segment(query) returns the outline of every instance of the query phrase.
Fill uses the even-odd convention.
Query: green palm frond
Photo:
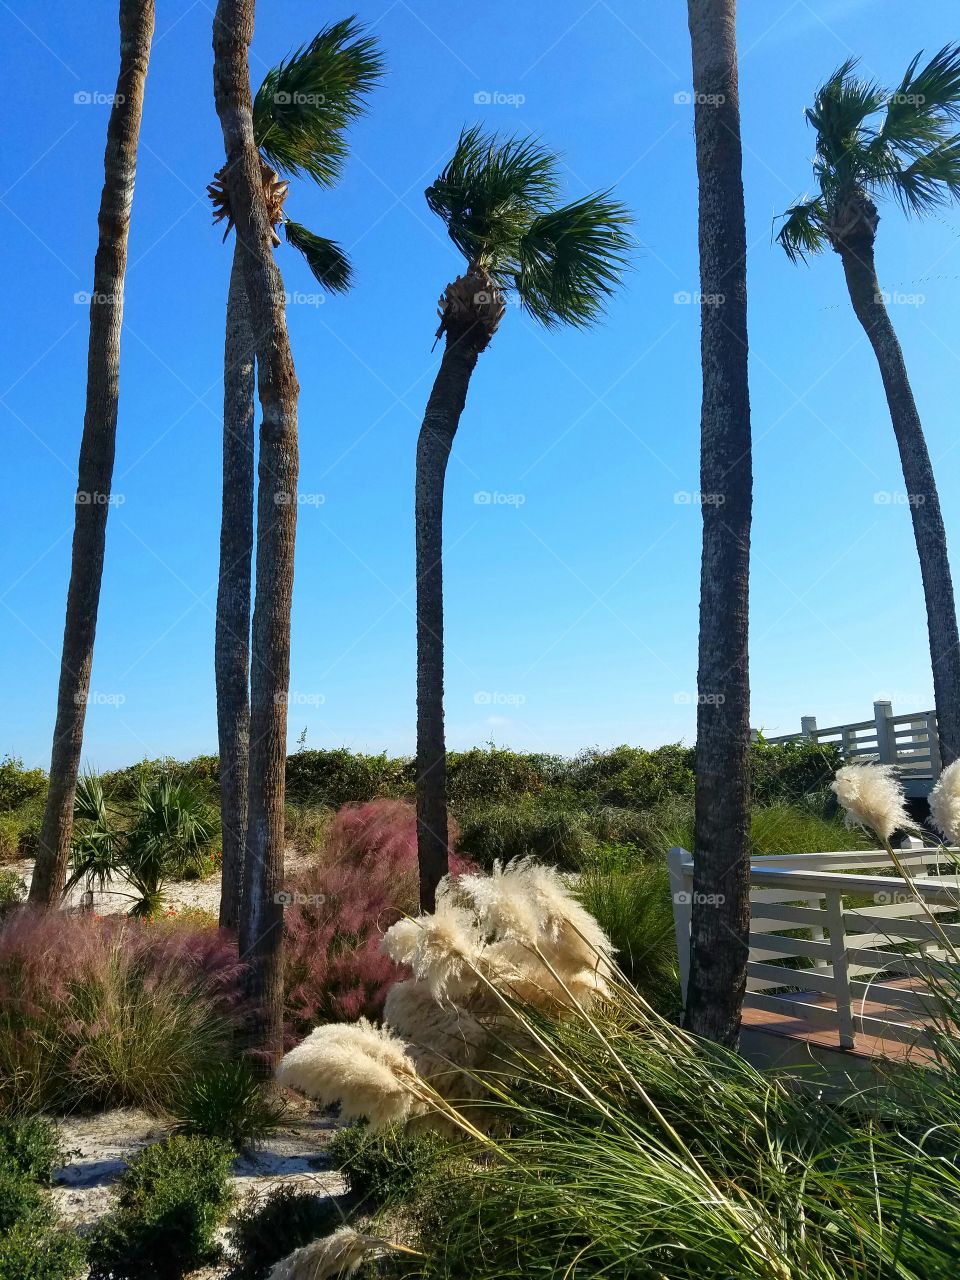
[[[624,273],[633,241],[627,230],[632,220],[625,207],[603,191],[559,207],[556,202],[561,188],[560,158],[533,138],[502,137],[474,128],[462,132],[454,156],[425,194],[429,208],[446,223],[449,236],[469,264],[485,271],[503,288],[515,290],[525,311],[545,326],[566,323],[584,327],[596,319]]]
[[[300,251],[317,281],[325,289],[331,292],[346,292],[352,286],[352,269],[349,260],[340,245],[329,239],[315,234],[301,224],[287,219],[283,225],[287,242]]]
[[[255,140],[269,163],[281,173],[294,178],[304,173],[323,185],[331,185],[339,178],[347,153],[343,130],[366,110],[366,98],[384,74],[384,65],[378,42],[351,17],[327,27],[267,74],[253,102],[253,116]]]
[[[919,214],[960,197],[960,135],[954,124],[960,117],[960,43],[943,47],[921,69],[919,53],[911,61],[897,87],[890,92],[855,75],[856,60],[848,59],[820,88],[806,117],[817,133],[814,173],[820,192],[816,200],[802,203],[786,211],[778,240],[794,262],[825,247],[828,225],[842,223],[847,205],[882,195],[892,195],[906,212]]]
[[[777,236],[777,240],[791,261],[795,263],[822,251],[829,242],[825,227],[826,208],[822,197],[803,201],[790,208],[782,215],[783,224]]]
[[[514,284],[524,309],[547,328],[564,322],[583,328],[595,320],[602,311],[606,299],[613,293],[626,267],[632,241],[627,229],[632,220],[625,206],[605,193],[597,193],[538,216],[518,242]]]
[[[496,274],[504,246],[512,246],[531,220],[555,198],[559,189],[558,158],[534,139],[501,139],[476,127],[462,132],[452,159],[425,193],[429,208],[446,223],[451,239],[464,256]]]

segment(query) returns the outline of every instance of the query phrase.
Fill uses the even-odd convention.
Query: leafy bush
[[[248,1059],[220,1063],[188,1081],[173,1105],[179,1131],[187,1134],[221,1139],[238,1151],[259,1143],[276,1130],[283,1117],[285,1106],[279,1098],[271,1096],[261,1079],[256,1076]]]
[[[0,811],[6,812],[19,809],[27,802],[45,798],[47,786],[47,778],[42,769],[25,769],[21,759],[8,754],[0,762]]]
[[[413,774],[411,761],[388,757],[384,754],[373,756],[355,754],[344,748],[326,750],[300,750],[286,759],[286,795],[292,802],[326,806],[336,810],[349,803],[363,803],[379,797],[411,795],[413,791]]]
[[[447,762],[448,793],[451,803],[456,804],[479,800],[490,801],[541,793],[552,784],[562,780],[565,764],[561,757],[517,753],[491,745],[487,748],[448,753]]]
[[[463,815],[458,846],[460,851],[488,871],[496,860],[504,862],[531,854],[539,860],[555,866],[572,869],[586,861],[595,850],[596,840],[590,829],[589,815],[580,811],[549,808],[537,804],[500,803],[475,807]]]
[[[799,803],[808,793],[821,791],[831,782],[837,770],[844,762],[839,747],[829,744],[818,744],[801,740],[778,744],[768,744],[761,737],[750,746],[751,781],[753,801],[758,805]]]
[[[332,1232],[343,1224],[343,1214],[333,1197],[307,1191],[288,1185],[281,1185],[266,1196],[242,1207],[232,1219],[228,1232],[228,1241],[237,1261],[230,1273],[231,1280],[265,1280],[276,1263],[298,1248]]]
[[[382,933],[404,914],[415,914],[418,907],[418,881],[416,815],[410,803],[382,798],[359,806],[345,806],[332,820],[316,866],[291,879],[287,889],[293,901],[285,913],[286,942],[285,963],[287,1030],[291,1044],[320,1022],[380,1016],[388,989],[404,975],[400,968],[378,952]],[[469,865],[451,853],[451,869],[456,875]]]
[[[677,743],[650,750],[624,745],[603,751],[595,750],[584,752],[571,762],[568,774],[570,784],[576,793],[596,804],[628,807],[638,809],[648,808],[669,795],[692,794],[694,783],[694,750]]]
[[[243,1013],[240,976],[235,944],[215,930],[157,927],[133,922],[23,910],[0,925],[0,1110],[38,1111],[129,1105],[164,1111],[178,1094],[185,1081],[231,1055],[233,1035]]]
[[[36,1223],[44,1219],[48,1196],[40,1185],[17,1170],[0,1168],[0,1233],[8,1231],[18,1223]]]
[[[373,1131],[363,1124],[354,1124],[338,1130],[330,1146],[331,1161],[342,1173],[352,1194],[374,1207],[407,1194],[411,1188],[422,1182],[447,1159],[450,1149],[450,1139],[432,1131],[410,1132],[399,1126]]]
[[[38,1116],[0,1120],[0,1170],[18,1174],[42,1185],[49,1185],[55,1168],[63,1163],[64,1155],[59,1133],[55,1125],[50,1121]]]
[[[10,908],[22,902],[26,896],[25,884],[21,876],[12,870],[5,868],[0,868],[0,917],[8,912]]]
[[[145,759],[126,768],[101,774],[104,787],[112,800],[122,802],[135,800],[142,788],[165,778],[174,783],[184,783],[200,793],[211,803],[219,802],[219,761],[216,755],[204,755],[184,762],[172,757],[151,760]]]
[[[75,1233],[33,1221],[16,1223],[7,1233],[0,1234],[0,1280],[77,1280],[85,1271],[86,1248],[83,1241]]]
[[[617,962],[624,974],[650,1004],[664,1013],[677,1014],[681,1004],[672,903],[668,873],[663,865],[638,864],[629,870],[587,871],[581,875],[575,887],[578,899],[604,929],[617,951]]]
[[[212,1138],[176,1136],[142,1150],[132,1161],[120,1179],[117,1208],[93,1230],[90,1243],[90,1280],[175,1280],[219,1257],[216,1232],[224,1220],[234,1199],[229,1180],[231,1148]]]

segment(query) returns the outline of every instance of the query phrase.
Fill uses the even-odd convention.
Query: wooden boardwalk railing
[[[951,958],[916,894],[936,918],[946,940],[960,951],[960,855],[960,850],[924,847],[915,842],[900,855],[914,879],[915,894],[899,875],[871,874],[893,870],[884,850],[761,857],[751,863],[751,922],[747,991],[743,1009],[769,1015],[767,1030],[829,1032],[836,1048],[865,1048],[862,1036],[873,1042],[929,1045],[928,1029],[938,1008],[924,981],[932,960]],[[687,850],[675,848],[668,854],[681,980],[685,991],[689,971],[690,925],[693,901],[693,858]]]
[[[814,715],[801,717],[801,731],[797,733],[764,738],[768,742],[774,744],[800,740],[836,744],[849,762],[874,760],[895,765],[903,781],[906,795],[916,797],[927,795],[941,772],[936,716],[933,710],[894,716],[890,701],[874,702],[874,719],[860,722],[820,728]]]

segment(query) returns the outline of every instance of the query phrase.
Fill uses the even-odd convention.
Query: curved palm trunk
[[[298,387],[286,325],[283,281],[272,254],[273,235],[264,200],[259,155],[254,141],[248,55],[253,33],[254,0],[219,0],[214,20],[214,89],[227,157],[226,179],[238,238],[255,345],[262,416],[258,476],[256,583],[252,636],[248,816],[240,938],[241,954],[248,965],[248,993],[255,1011],[250,1030],[250,1047],[258,1052],[264,1068],[269,1070],[282,1053],[283,1009],[283,906],[279,899],[283,873],[285,757],[291,611],[296,523],[298,458],[297,425]]]
[[[219,749],[219,775],[222,821],[223,865],[219,922],[222,927],[236,929],[239,923],[242,894],[244,850],[247,824],[249,724],[249,641],[254,489],[254,368],[253,340],[239,245],[236,241],[228,293],[224,358],[224,415],[222,512],[215,645],[215,669]]]
[[[442,525],[444,482],[448,459],[479,352],[467,334],[450,332],[447,336],[443,358],[429,399],[418,440],[416,460],[415,503],[416,547],[417,703],[416,798],[421,911],[432,912],[435,908],[437,886],[448,870],[448,833],[443,695],[443,624]]]
[[[899,342],[886,308],[875,269],[872,236],[866,233],[856,244],[846,243],[839,249],[851,303],[877,357],[899,452],[908,496],[924,591],[942,764],[947,765],[960,757],[960,639],[945,532],[934,474]]]
[[[80,450],[73,544],[49,785],[35,869],[29,896],[31,905],[49,907],[63,894],[70,849],[75,795],[81,756],[104,558],[107,517],[115,453],[119,389],[120,346],[127,248],[145,84],[155,20],[153,0],[121,0],[119,11],[120,35],[120,70],[108,127],[90,317],[85,415]]]
[[[749,712],[748,611],[752,477],[747,355],[746,288],[746,243],[738,89],[735,0],[687,0],[693,64],[697,168],[699,180],[699,241],[701,292],[701,350],[703,381],[701,428],[701,484],[703,512],[696,765],[694,899],[692,907],[691,964],[686,1004],[686,1025],[695,1032],[730,1046],[737,1043],[745,984],[749,922]]]

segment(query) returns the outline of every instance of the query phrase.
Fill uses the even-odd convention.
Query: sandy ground
[[[165,905],[179,911],[185,908],[201,909],[216,916],[219,912],[221,877],[218,873],[201,880],[173,881],[164,888]],[[129,888],[123,880],[109,881],[105,893],[93,892],[92,910],[99,915],[112,915],[128,913],[133,901]],[[310,855],[305,855],[288,845],[284,853],[284,867],[287,874],[296,873],[311,861]],[[33,859],[16,861],[4,864],[19,875],[28,889],[33,876]],[[64,902],[67,907],[76,907],[80,905],[83,893],[82,886],[77,885]]]
[[[141,1111],[123,1109],[57,1121],[69,1161],[56,1173],[53,1192],[57,1208],[65,1223],[83,1229],[111,1210],[116,1196],[116,1182],[131,1157],[144,1147],[167,1136],[170,1128],[162,1121]],[[241,1156],[233,1164],[232,1179],[240,1204],[264,1196],[281,1184],[292,1184],[325,1195],[341,1195],[347,1190],[340,1174],[331,1169],[325,1151],[336,1124],[318,1113],[313,1105],[292,1096],[282,1127],[257,1150]],[[165,904],[175,909],[196,908],[218,915],[221,881],[218,873],[203,880],[172,882],[165,890]],[[93,896],[92,909],[101,916],[128,913],[131,900],[122,881]],[[228,1263],[195,1273],[193,1280],[220,1280],[228,1274]],[[290,847],[285,852],[286,871],[295,872],[309,859]],[[6,864],[17,872],[29,888],[33,867],[32,859]],[[82,891],[77,887],[67,901],[67,906],[78,906]]]
[[[82,1229],[89,1226],[111,1209],[116,1196],[116,1182],[128,1160],[144,1147],[165,1137],[169,1129],[156,1118],[137,1110],[118,1110],[57,1121],[69,1161],[56,1172],[53,1192],[57,1208],[66,1224]],[[330,1197],[343,1194],[347,1190],[340,1174],[330,1168],[326,1149],[336,1125],[302,1100],[292,1100],[282,1127],[257,1150],[239,1157],[233,1164],[232,1181],[240,1204],[261,1198],[280,1185],[290,1184]],[[224,1264],[195,1273],[196,1280],[218,1280],[227,1275],[229,1264],[227,1259]],[[226,1243],[226,1233],[221,1231],[221,1242]]]

